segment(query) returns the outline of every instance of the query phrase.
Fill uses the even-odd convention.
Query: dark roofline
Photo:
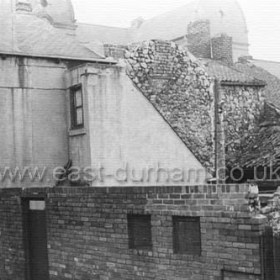
[[[106,25],[98,24],[94,24],[82,22],[76,22],[77,27],[82,25],[93,26],[103,27],[117,29],[122,29],[128,31],[132,29],[129,27],[121,27]]]
[[[40,58],[47,59],[66,60],[78,61],[93,62],[97,62],[105,64],[116,64],[117,62],[118,61],[112,60],[109,61],[101,58],[93,58],[75,57],[71,57],[55,55],[34,55],[25,53],[11,52],[4,52],[0,51],[0,56],[4,57],[7,56],[17,56],[21,57]]]
[[[271,63],[280,64],[280,61],[276,61],[268,60],[259,59],[251,58],[253,59],[248,59],[249,62],[259,61],[260,62],[267,62]]]
[[[233,45],[242,46],[250,46],[250,44],[248,43],[242,43],[235,41],[232,42]]]
[[[179,40],[186,39],[187,39],[187,32],[186,34],[176,38],[170,40],[170,41],[174,41],[175,42]],[[233,41],[232,43],[233,45],[242,46],[250,46],[250,44],[248,43],[240,43],[236,41]]]
[[[220,84],[224,86],[250,86],[265,87],[267,84],[265,82],[259,81],[250,81],[246,82],[236,81],[220,81]]]
[[[278,114],[279,113],[280,115],[280,107],[279,107],[271,102],[269,101],[265,101],[266,104],[276,110]]]
[[[183,35],[179,37],[173,39],[170,41],[177,41],[182,39],[186,39],[187,38],[187,34],[185,35]]]

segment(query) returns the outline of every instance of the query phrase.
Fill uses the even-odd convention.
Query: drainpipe
[[[221,84],[219,80],[215,79],[214,91],[215,115],[215,165],[217,184],[225,184],[226,174],[225,151],[225,143],[224,122],[224,117],[222,105],[222,101],[221,94],[222,96]]]

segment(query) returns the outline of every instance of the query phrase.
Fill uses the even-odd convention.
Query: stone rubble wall
[[[214,117],[214,112],[213,93],[211,90],[212,79],[207,74],[202,66],[188,55],[187,51],[182,49],[172,42],[164,41],[148,41],[130,49],[125,55],[128,66],[127,73],[134,83],[148,99],[166,120],[187,146],[200,161],[207,167],[213,167],[214,157],[213,133],[214,127],[213,121]]]
[[[259,129],[259,123],[264,107],[264,102],[263,91],[259,87],[247,86],[222,86],[222,106],[224,117],[225,144],[227,165],[236,165],[236,164],[241,156],[248,148],[248,147],[255,139],[256,134]]]
[[[214,94],[212,89],[213,81],[204,68],[187,50],[180,47],[173,42],[167,41],[153,40],[135,44],[120,50],[122,46],[116,46],[111,49],[118,49],[124,56],[127,63],[127,73],[135,85],[153,105],[202,164],[206,167],[213,168],[214,164],[214,109],[215,105]],[[264,108],[264,96],[263,91],[260,87],[247,85],[242,86],[235,84],[229,85],[221,84],[221,103],[219,107],[223,109],[223,127],[225,141],[223,145],[226,155],[226,165],[236,165],[240,156],[252,142],[258,130]],[[215,55],[220,59],[231,63],[233,59],[229,51],[228,56],[223,56],[223,50],[231,47],[232,38],[222,34],[222,36],[212,39],[218,50],[221,41],[223,46]],[[197,27],[193,26],[195,32],[201,27],[198,23]],[[203,22],[203,30],[205,31],[206,22]]]

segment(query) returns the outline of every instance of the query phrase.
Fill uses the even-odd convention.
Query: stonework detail
[[[142,92],[165,119],[187,146],[201,162],[207,167],[212,167],[214,159],[213,136],[213,119],[214,115],[213,100],[213,92],[211,89],[211,79],[200,64],[189,56],[186,50],[183,50],[174,43],[165,41],[149,41],[133,47],[126,54],[126,59],[128,66],[127,73],[134,83]]]
[[[228,64],[233,64],[233,52],[232,41],[232,37],[230,37],[225,34],[221,34],[221,36],[212,38],[211,40],[212,46],[212,58],[216,60],[220,60]]]
[[[264,106],[264,99],[262,90],[256,87],[232,86],[224,86],[222,89],[222,107],[224,115],[225,144],[226,152],[227,165],[234,165],[238,163],[241,156],[248,148],[248,146],[254,142],[255,136],[259,130],[259,125]]]
[[[105,57],[111,57],[115,59],[119,59],[124,58],[125,51],[127,48],[127,46],[123,45],[105,44],[104,45],[104,53]]]

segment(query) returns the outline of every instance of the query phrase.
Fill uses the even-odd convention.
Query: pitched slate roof
[[[52,19],[55,24],[57,24],[70,25],[68,26],[74,25],[75,21],[75,16],[73,6],[71,0],[48,0],[48,5],[44,8],[46,12]],[[37,6],[41,5],[41,0],[32,0],[33,2],[37,2]],[[35,6],[33,3],[33,8],[34,10]]]
[[[280,100],[279,96],[280,92],[280,79],[270,73],[264,69],[260,67],[258,67],[252,63],[248,61],[245,61],[237,63],[233,66],[238,70],[246,73],[249,75],[253,76],[257,79],[259,79],[265,81],[267,85],[264,92],[266,100],[280,108]]]
[[[272,123],[266,123],[262,124],[258,133],[255,137],[255,140],[243,154],[240,160],[240,165],[244,167],[269,166],[279,164],[280,156],[280,126],[278,120],[278,124]],[[269,109],[277,111],[278,117],[280,119],[280,110],[271,104],[269,104]]]
[[[280,156],[280,109],[272,104],[266,103],[265,107],[265,111],[263,121],[260,125],[260,130],[255,136],[254,140],[238,161],[240,166],[247,167],[267,166],[279,164]]]
[[[78,23],[76,32],[78,40],[82,43],[87,43],[97,41],[104,43],[119,44],[127,44],[131,42],[132,40],[132,34],[130,29],[128,28],[121,28],[98,25],[83,23]]]
[[[156,16],[143,22],[139,28],[121,28],[89,24],[79,23],[76,34],[81,42],[96,41],[100,41],[105,43],[120,44],[125,44],[147,40],[159,39],[166,40],[173,40],[187,35],[187,27],[189,23],[201,19],[210,19],[210,29],[212,37],[222,33],[226,33],[233,38],[233,49],[237,51],[235,57],[242,55],[246,56],[249,55],[248,50],[248,33],[245,18],[241,9],[236,0],[186,0],[186,5],[169,12]]]
[[[1,25],[0,34],[1,39],[0,44],[0,52],[7,54],[14,54],[31,56],[48,57],[91,61],[103,60],[103,58],[79,43],[74,37],[63,34],[60,29],[54,28],[47,20],[39,18],[31,14],[22,14],[9,15],[7,18],[9,24],[5,25]],[[8,39],[3,42],[2,38]],[[8,36],[5,34],[11,34]]]
[[[266,127],[261,129],[253,146],[243,155],[241,163],[243,167],[266,166],[274,165],[279,163],[280,155],[280,126],[273,126],[271,127]]]
[[[206,69],[208,74],[212,77],[217,79],[222,82],[228,82],[233,84],[244,85],[250,85],[263,86],[267,84],[262,80],[258,79],[257,79],[252,75],[244,71],[241,71],[235,68],[225,64],[219,61],[208,59],[199,59],[199,61],[203,64]]]
[[[280,62],[264,60],[254,59],[248,61],[257,67],[263,68],[265,70],[269,72],[275,76],[280,79]]]

